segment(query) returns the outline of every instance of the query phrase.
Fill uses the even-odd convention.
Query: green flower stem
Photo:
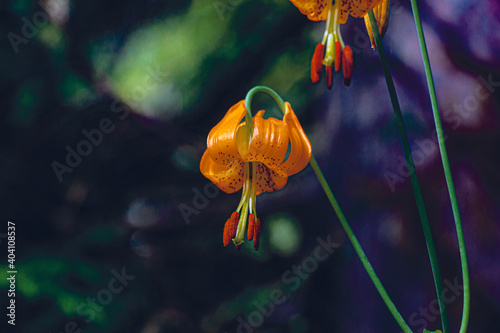
[[[361,246],[349,225],[334,196],[324,176],[315,159],[314,155],[311,155],[310,164],[331,204],[340,221],[342,226],[346,233],[369,276],[373,282],[377,290],[386,304],[395,319],[405,333],[413,333],[396,308],[376,274]],[[256,86],[248,92],[244,102],[247,109],[247,119],[251,119],[251,101],[254,95],[260,92],[269,95],[279,106],[284,115],[285,113],[285,106],[284,102],[278,94],[273,90],[267,87],[261,86]],[[250,120],[246,120],[248,124]]]
[[[263,93],[269,96],[277,103],[281,110],[284,115],[285,113],[285,105],[283,99],[272,89],[265,86],[256,86],[249,91],[246,96],[245,101],[245,106],[247,110],[246,118],[246,122],[251,124],[252,115],[251,112],[251,103],[253,96],[257,93]]]
[[[446,306],[443,300],[443,286],[434,244],[430,227],[421,191],[416,173],[407,132],[404,123],[394,84],[387,59],[373,11],[369,11],[369,16],[370,22],[387,85],[398,128],[399,133],[405,156],[407,166],[409,170],[411,182],[417,205],[420,218],[422,225],[435,283],[436,290],[439,303],[443,332],[445,333],[449,332],[449,324]]]
[[[365,269],[383,300],[391,313],[401,328],[406,333],[413,333],[396,308],[376,274],[360,244],[355,236],[346,219],[327,182],[321,170],[318,165],[314,155],[311,155],[310,164],[330,202],[335,212],[339,219],[342,226],[353,246]]]
[[[465,243],[459,209],[450,167],[444,140],[444,135],[439,112],[435,88],[428,54],[421,20],[416,0],[411,0],[412,8],[425,70],[429,93],[431,101],[432,109],[438,140],[439,148],[443,166],[454,218],[460,252],[464,289],[463,306],[462,321],[459,333],[465,333],[468,325],[470,306],[470,287],[468,266]]]

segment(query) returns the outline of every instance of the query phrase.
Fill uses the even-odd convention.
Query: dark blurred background
[[[255,85],[269,85],[291,103],[310,138],[314,152],[340,204],[380,278],[403,317],[415,332],[441,328],[435,307],[435,292],[423,235],[377,53],[370,48],[363,20],[351,18],[342,28],[344,40],[353,48],[355,60],[353,84],[347,89],[338,75],[332,91],[309,81],[309,62],[315,45],[322,37],[324,24],[310,22],[287,0],[100,1],[94,0],[3,0],[0,5],[1,152],[0,157],[0,281],[3,332],[183,332],[264,332],[400,332],[356,256],[310,167],[290,179],[285,190],[258,197],[257,209],[263,224],[261,248],[257,253],[247,242],[240,251],[222,245],[222,227],[239,202],[240,194],[215,193],[198,168],[209,130]],[[470,332],[497,332],[500,326],[500,179],[499,175],[500,5],[497,1],[419,1],[446,135],[446,142],[462,215],[470,268],[471,288]],[[435,137],[434,126],[414,24],[408,1],[393,1],[391,22],[384,40],[410,137],[444,280],[452,332],[458,331],[462,309],[461,271],[455,228]],[[16,327],[7,325],[7,221],[16,224]],[[254,106],[278,115],[276,107],[268,97],[256,96]],[[329,242],[334,244],[326,260],[317,260],[315,248]]]

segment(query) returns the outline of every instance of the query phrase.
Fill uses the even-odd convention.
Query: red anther
[[[320,74],[322,71],[323,64],[322,62],[324,57],[324,53],[325,47],[322,43],[318,43],[315,49],[313,57],[315,63],[314,65],[314,69],[316,73]]]
[[[259,218],[257,218],[254,223],[254,230],[253,245],[255,250],[257,251],[259,248],[259,244],[261,229],[261,223]]]
[[[324,46],[322,43],[318,43],[316,47],[311,61],[311,79],[313,83],[317,83],[320,79],[320,75],[322,71],[323,64],[322,63],[324,56]]]
[[[239,220],[239,213],[237,212],[233,212],[230,218],[226,221],[223,233],[223,242],[224,246],[228,246],[233,238],[235,238]]]
[[[332,89],[333,85],[333,70],[332,66],[325,66],[327,81],[327,87],[328,89]]]
[[[341,57],[342,47],[340,41],[336,41],[335,44],[335,61],[334,59],[335,65],[335,72],[337,72],[337,74],[340,70],[341,61],[342,61]]]
[[[255,217],[253,213],[249,215],[248,223],[248,227],[247,236],[249,240],[253,240],[254,234],[254,225]]]
[[[353,73],[353,54],[351,48],[348,46],[346,46],[343,51],[342,58],[343,71],[344,83],[348,87],[351,83],[351,81]]]

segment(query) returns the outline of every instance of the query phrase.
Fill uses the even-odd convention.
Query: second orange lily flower
[[[331,89],[333,85],[333,67],[335,71],[339,73],[341,66],[343,70],[344,84],[349,87],[352,78],[353,70],[353,52],[349,45],[345,45],[340,32],[340,25],[345,23],[349,15],[358,18],[365,17],[365,21],[370,38],[374,48],[374,43],[367,14],[370,10],[375,9],[377,22],[382,36],[387,26],[390,9],[390,0],[290,0],[298,9],[312,21],[326,21],[326,28],[322,41],[316,46],[311,63],[311,79],[313,83],[317,83],[320,79],[320,75],[324,65],[326,70],[327,88]]]

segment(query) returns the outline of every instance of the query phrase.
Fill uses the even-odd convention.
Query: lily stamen
[[[249,217],[248,231],[247,236],[248,240],[253,240],[254,234],[254,230],[255,216],[254,214],[250,214]]]
[[[313,83],[317,83],[320,79],[320,75],[322,71],[323,65],[323,61],[325,49],[324,44],[320,43],[316,46],[312,59],[311,64],[311,79]]]
[[[333,87],[333,67],[335,68],[335,72],[339,72],[343,62],[343,51],[345,47],[340,31],[340,25],[339,21],[340,15],[340,1],[335,1],[334,5],[332,1],[329,1],[328,8],[328,17],[322,42],[317,45],[311,62],[311,79],[313,83],[319,82],[322,69],[318,57],[323,56],[321,64],[325,66],[327,86],[328,90]],[[352,73],[352,68],[350,68],[343,73]],[[344,81],[350,83],[350,77],[344,79]],[[347,65],[351,65],[353,62],[346,62]]]
[[[253,223],[254,228],[253,241],[253,246],[256,251],[259,249],[260,236],[261,230],[261,225],[260,218],[259,220],[258,218],[254,220],[254,225]]]
[[[223,242],[224,246],[226,246],[230,244],[231,240],[235,237],[236,237],[236,231],[238,226],[239,214],[238,212],[233,212],[231,216],[227,221],[224,227],[223,236]]]

